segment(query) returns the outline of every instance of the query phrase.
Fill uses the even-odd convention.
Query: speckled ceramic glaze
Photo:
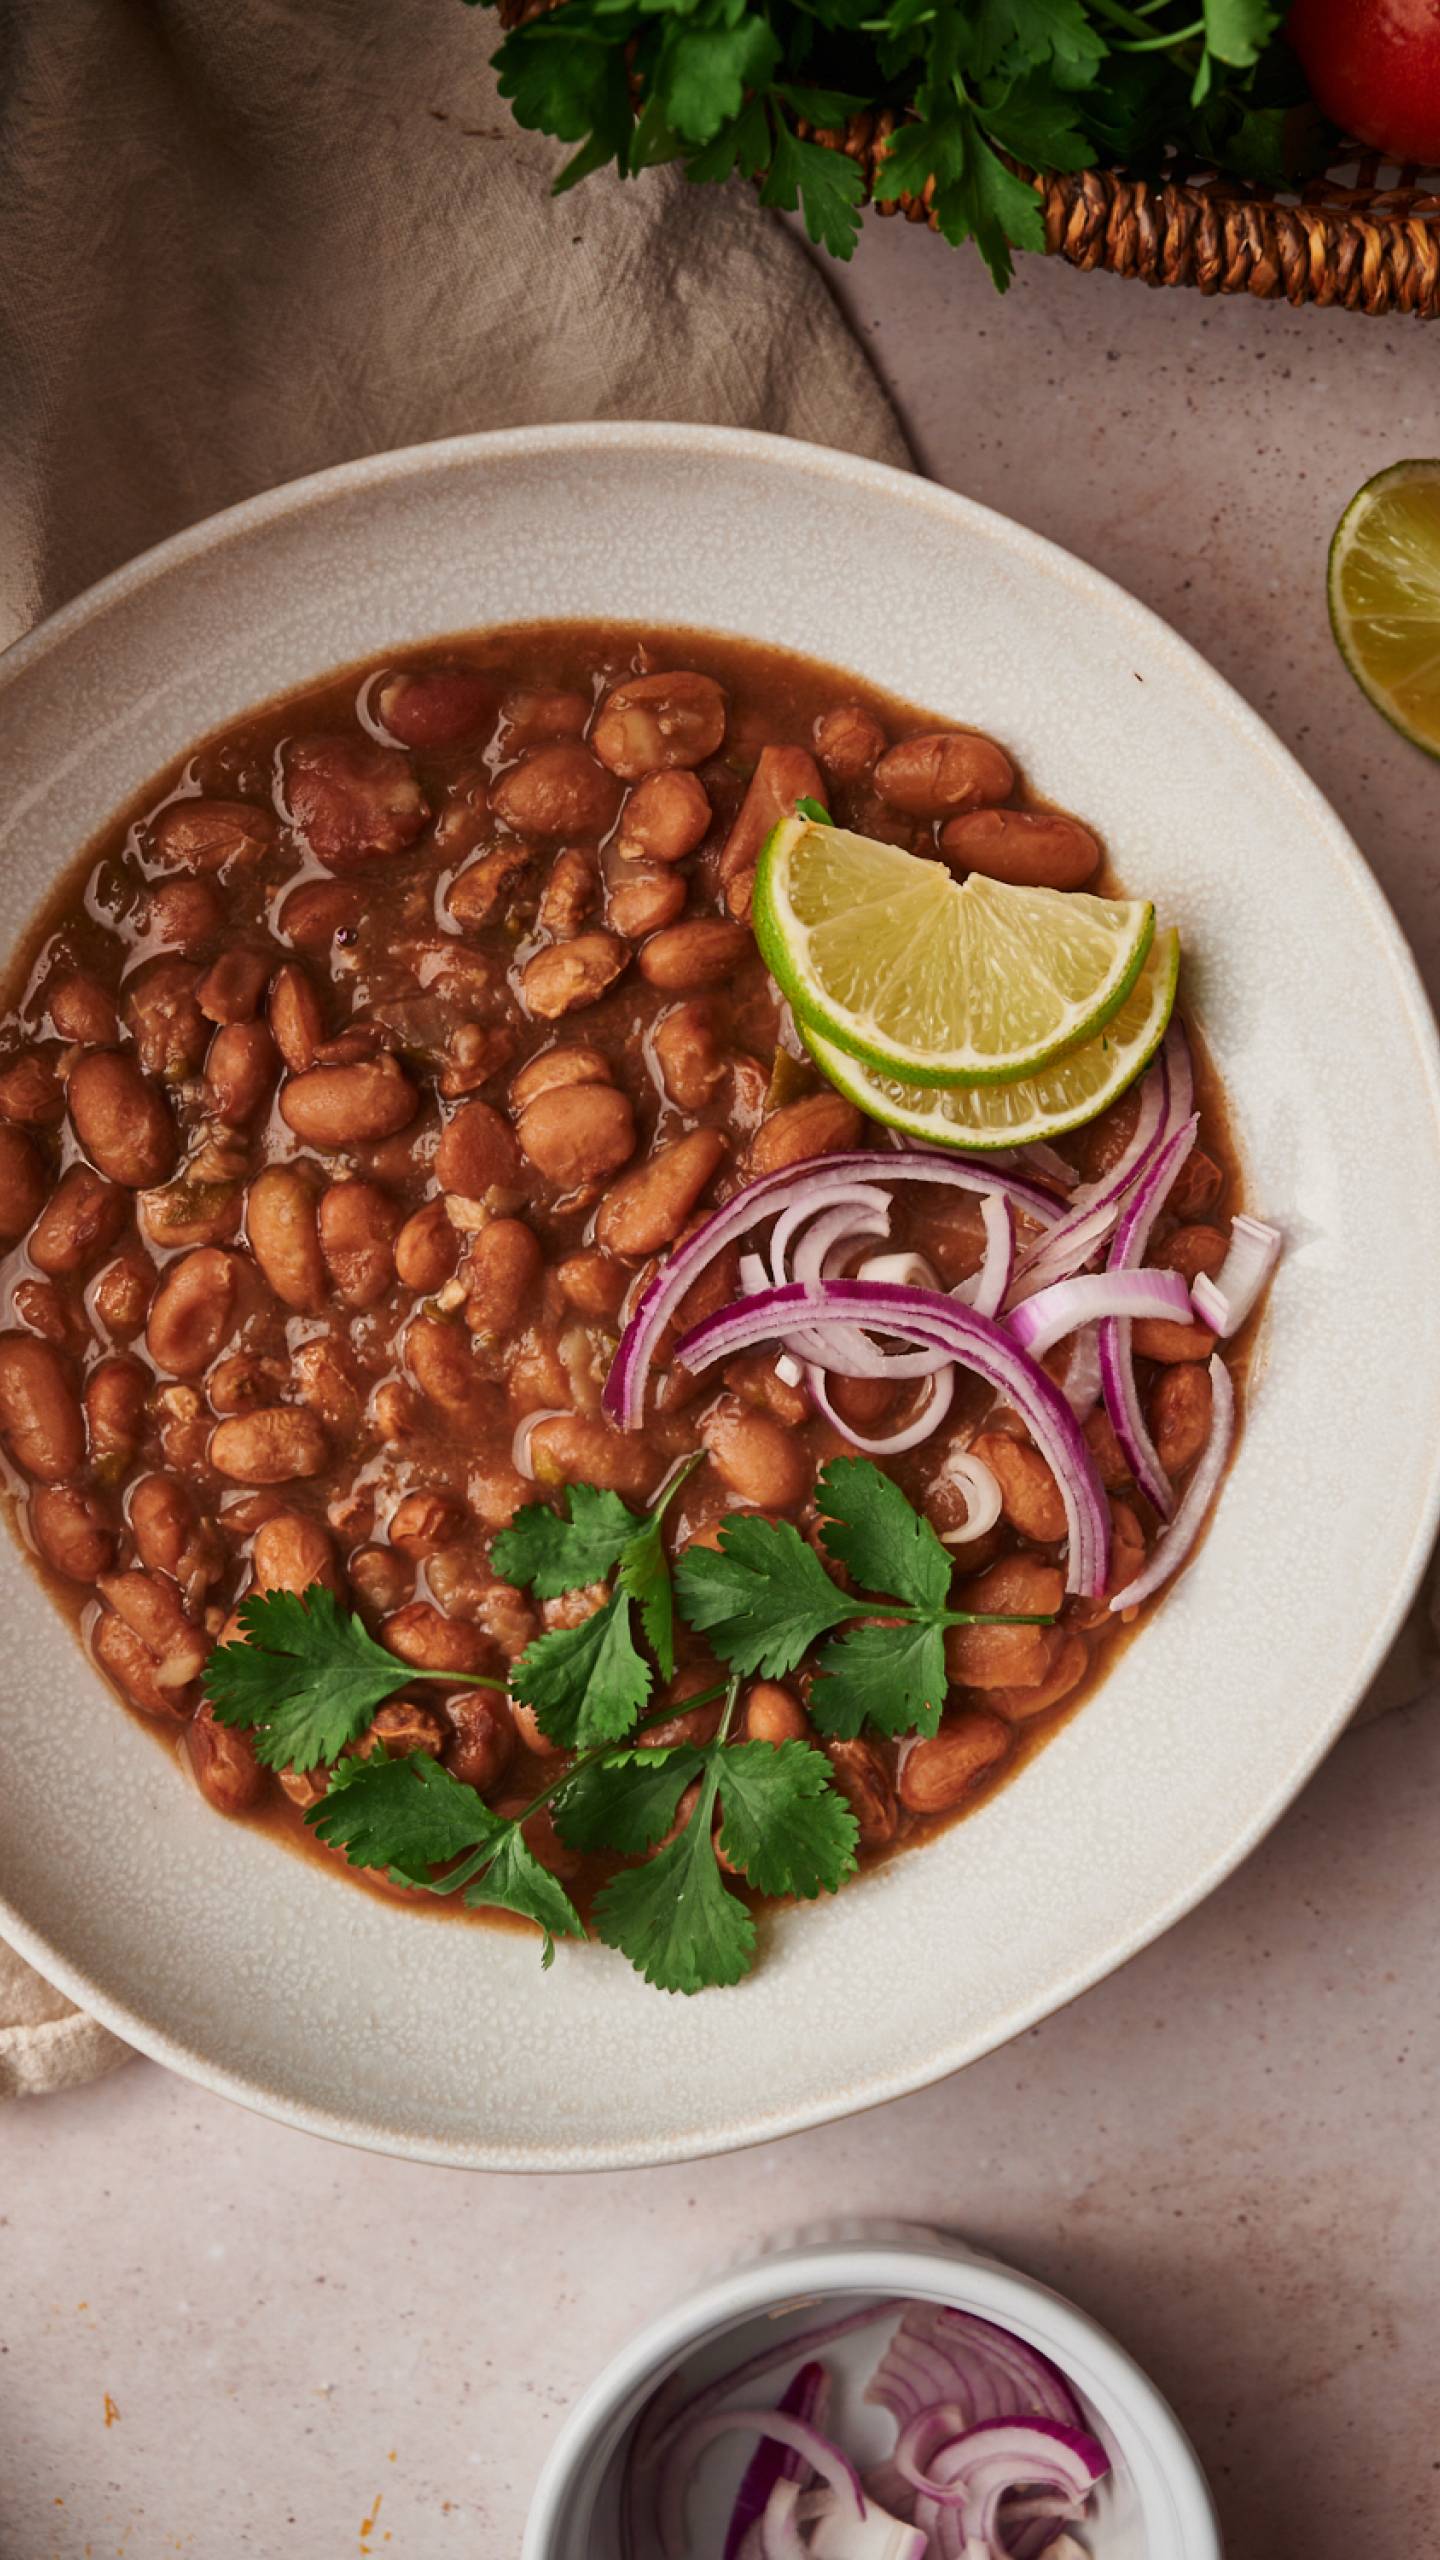
[[[658,1996],[602,1949],[565,1947],[545,1979],[529,1937],[425,1921],[364,1895],[206,1807],[169,1756],[113,1704],[8,1541],[0,1549],[8,1634],[0,1686],[0,1921],[21,1952],[138,2046],[224,2092],[313,2130],[436,2161],[539,2170],[673,2159],[784,2133],[913,2088],[987,2050],[1099,1978],[1199,1899],[1249,1850],[1310,1772],[1375,1671],[1416,1584],[1440,1501],[1440,1337],[1428,1318],[1440,1249],[1440,1073],[1426,999],[1386,905],[1339,823],[1263,725],[1176,636],[1094,572],[1029,534],[924,482],[831,453],[731,431],[613,425],[474,437],[351,465],[237,508],[166,545],[81,599],[0,662],[0,931],[13,938],[60,866],[127,795],[198,734],[348,658],[466,626],[566,613],[708,626],[806,650],[1002,737],[1039,787],[1103,829],[1123,876],[1183,929],[1189,990],[1232,1094],[1255,1202],[1287,1229],[1247,1431],[1203,1553],[1100,1691],[1015,1785],[935,1845],[867,1877],[830,1904],[770,1918],[753,1978],[689,2002]]]

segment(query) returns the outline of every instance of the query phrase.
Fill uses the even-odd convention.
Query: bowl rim
[[[110,572],[0,653],[0,695],[87,624],[192,560],[211,556],[254,531],[374,487],[471,463],[604,453],[708,456],[866,491],[932,514],[1094,602],[1153,655],[1163,657],[1271,774],[1334,857],[1385,959],[1440,1133],[1440,1036],[1419,969],[1385,893],[1339,816],[1268,724],[1192,644],[1103,571],[1003,514],[920,475],[832,448],[753,430],[646,420],[585,422],[477,431],[354,458],[246,498],[171,535]],[[1209,1863],[1082,1962],[1057,1965],[1044,1985],[982,2032],[953,2037],[923,2059],[878,2073],[866,2086],[777,2107],[766,2116],[689,2129],[656,2142],[641,2135],[583,2150],[535,2145],[523,2150],[447,2135],[428,2135],[290,2095],[255,2073],[219,2062],[92,1982],[83,1965],[57,1953],[0,1890],[0,1934],[49,1981],[137,2050],[221,2095],[292,2126],[361,2147],[448,2166],[505,2170],[599,2170],[691,2159],[777,2139],[932,2086],[1066,2006],[1184,1918],[1240,1866],[1278,1821],[1341,1733],[1383,1661],[1412,1603],[1440,1523],[1439,1447],[1407,1550],[1393,1567],[1387,1603],[1376,1610],[1354,1676],[1291,1759],[1284,1775]]]
[[[651,2319],[606,2361],[562,2420],[532,2491],[519,2560],[565,2560],[556,2529],[589,2523],[583,2505],[566,2512],[584,2493],[584,2474],[593,2461],[597,2486],[642,2395],[720,2332],[778,2308],[850,2293],[932,2300],[986,2317],[1049,2355],[1114,2432],[1136,2479],[1147,2543],[1159,2526],[1172,2537],[1153,2544],[1169,2560],[1222,2560],[1218,2524],[1206,2477],[1193,2446],[1169,2402],[1138,2362],[1093,2316],[1046,2284],[980,2250],[955,2233],[912,2226],[871,2228],[852,2238],[800,2240],[726,2272]]]

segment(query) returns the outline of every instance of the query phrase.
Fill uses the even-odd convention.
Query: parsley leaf
[[[584,1852],[606,1848],[638,1856],[655,1845],[672,1825],[684,1790],[705,1767],[705,1751],[690,1745],[605,1755],[587,1763],[566,1781],[555,1806],[556,1827],[567,1844]]]
[[[825,1548],[865,1590],[892,1595],[928,1610],[944,1609],[954,1570],[953,1560],[928,1520],[914,1509],[894,1480],[873,1464],[856,1458],[829,1461],[818,1479],[817,1496],[823,1516],[821,1536]]]
[[[859,168],[844,154],[798,138],[777,113],[773,127],[773,145],[768,173],[761,189],[761,204],[787,211],[800,207],[809,239],[845,259],[852,255],[860,234],[863,181]]]
[[[734,1984],[749,1970],[755,1947],[755,1921],[743,1901],[721,1880],[712,1835],[712,1817],[718,1785],[712,1746],[711,1762],[689,1821],[675,1839],[642,1865],[613,1876],[596,1897],[592,1917],[601,1941],[624,1954],[646,1981],[660,1989],[690,1995],[706,1987]]]
[[[853,1738],[869,1720],[891,1736],[915,1730],[931,1736],[937,1729],[948,1688],[942,1626],[935,1621],[860,1625],[824,1649],[810,1697],[810,1712],[819,1731],[837,1738]]]
[[[629,1597],[620,1590],[578,1626],[553,1630],[532,1641],[513,1668],[510,1686],[515,1698],[533,1707],[546,1738],[565,1750],[620,1739],[628,1732],[650,1693],[650,1668],[636,1647],[631,1627]]]
[[[689,1625],[706,1636],[713,1650],[737,1673],[780,1677],[794,1668],[822,1634],[856,1612],[853,1600],[839,1589],[793,1525],[742,1515],[721,1522],[719,1549],[690,1548],[678,1561],[675,1578],[678,1604]]]
[[[229,1641],[211,1652],[204,1674],[204,1691],[220,1724],[253,1728],[256,1756],[266,1767],[306,1770],[334,1760],[367,1729],[376,1708],[415,1678],[414,1670],[374,1640],[354,1613],[342,1610],[332,1594],[317,1583],[302,1596],[280,1591],[250,1595],[236,1612],[244,1641]]]
[[[647,1525],[615,1493],[582,1483],[568,1486],[565,1495],[566,1510],[558,1513],[544,1502],[524,1506],[493,1542],[492,1561],[495,1572],[512,1583],[529,1586],[540,1598],[551,1598],[607,1579],[631,1542]]]
[[[777,1746],[762,1742],[729,1744],[719,1751],[719,1792],[724,1815],[719,1845],[757,1891],[814,1899],[822,1891],[832,1892],[855,1867],[858,1826],[848,1804],[834,1787],[826,1756],[801,1740],[789,1740]]]
[[[762,11],[744,10],[729,24],[699,24],[693,18],[668,28],[657,66],[657,91],[665,98],[667,118],[677,133],[704,144],[739,114],[747,92],[767,86],[780,60],[780,46]]]
[[[1206,49],[1227,65],[1247,68],[1254,65],[1278,23],[1278,11],[1265,0],[1203,0]]]

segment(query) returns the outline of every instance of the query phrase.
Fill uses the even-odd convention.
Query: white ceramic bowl
[[[520,2560],[621,2560],[620,2495],[630,2428],[653,2393],[682,2366],[696,2389],[770,2344],[782,2327],[796,2333],[870,2300],[928,2299],[979,2314],[1043,2351],[1069,2378],[1113,2464],[1084,2532],[1093,2560],[1220,2560],[1221,2547],[1203,2472],[1171,2409],[1132,2358],[1085,2314],[1042,2284],[937,2232],[901,2229],[878,2236],[856,2235],[783,2249],[722,2278],[651,2324],[605,2368],[567,2418],[545,2464],[528,2515]],[[830,2428],[864,2467],[890,2451],[894,2424],[860,2398],[887,2332],[882,2326],[820,2351],[839,2385]],[[717,2552],[751,2444],[711,2458],[690,2496],[689,2520],[695,2552]],[[770,2405],[777,2394],[772,2381],[755,2395]]]
[[[530,1939],[421,1921],[218,1817],[101,1687],[7,1540],[0,1550],[8,1645],[0,1672],[0,1922],[17,1947],[126,2037],[211,2086],[309,2128],[414,2156],[482,2166],[552,2168],[669,2160],[784,2133],[919,2086],[992,2047],[1095,1981],[1198,1900],[1254,1845],[1325,1751],[1384,1655],[1430,1546],[1440,1484],[1440,1334],[1428,1319],[1440,1248],[1440,1085],[1431,1017],[1393,918],[1336,819],[1264,727],[1183,643],[1099,576],[1032,536],[929,484],[832,453],[723,430],[615,425],[479,436],[353,464],[233,510],[161,547],[68,608],[0,664],[0,941],[16,934],[57,869],[124,798],[199,733],[343,660],[447,630],[554,614],[708,625],[821,654],[1004,738],[1039,786],[1104,829],[1121,871],[1184,930],[1190,991],[1232,1094],[1256,1203],[1288,1231],[1249,1427],[1202,1554],[1097,1695],[1014,1785],[939,1843],[869,1876],[831,1902],[768,1921],[761,1965],[743,1987],[686,2002],[657,1995],[600,1948],[566,1948],[543,1980]]]

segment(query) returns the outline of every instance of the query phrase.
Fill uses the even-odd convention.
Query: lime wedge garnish
[[[754,902],[755,927],[762,955],[804,1025],[865,1066],[921,1086],[974,1087],[1029,1076],[1100,1030],[1122,1004],[1140,971],[1155,925],[1151,904],[1006,885],[975,874],[959,884],[943,863],[797,816],[774,830],[761,855]]]
[[[816,1062],[828,1079],[871,1118],[917,1139],[966,1152],[981,1152],[1054,1138],[1099,1116],[1137,1077],[1160,1044],[1175,1000],[1180,955],[1178,934],[1172,929],[1157,935],[1132,991],[1100,1035],[1065,1055],[1035,1077],[982,1086],[939,1088],[914,1086],[879,1073],[848,1056],[802,1022],[801,1032]]]
[[[1440,755],[1440,460],[1409,460],[1392,465],[1367,482],[1353,498],[1333,535],[1328,562],[1328,598],[1333,631],[1347,666],[1371,701],[1406,737],[1432,755]]]

